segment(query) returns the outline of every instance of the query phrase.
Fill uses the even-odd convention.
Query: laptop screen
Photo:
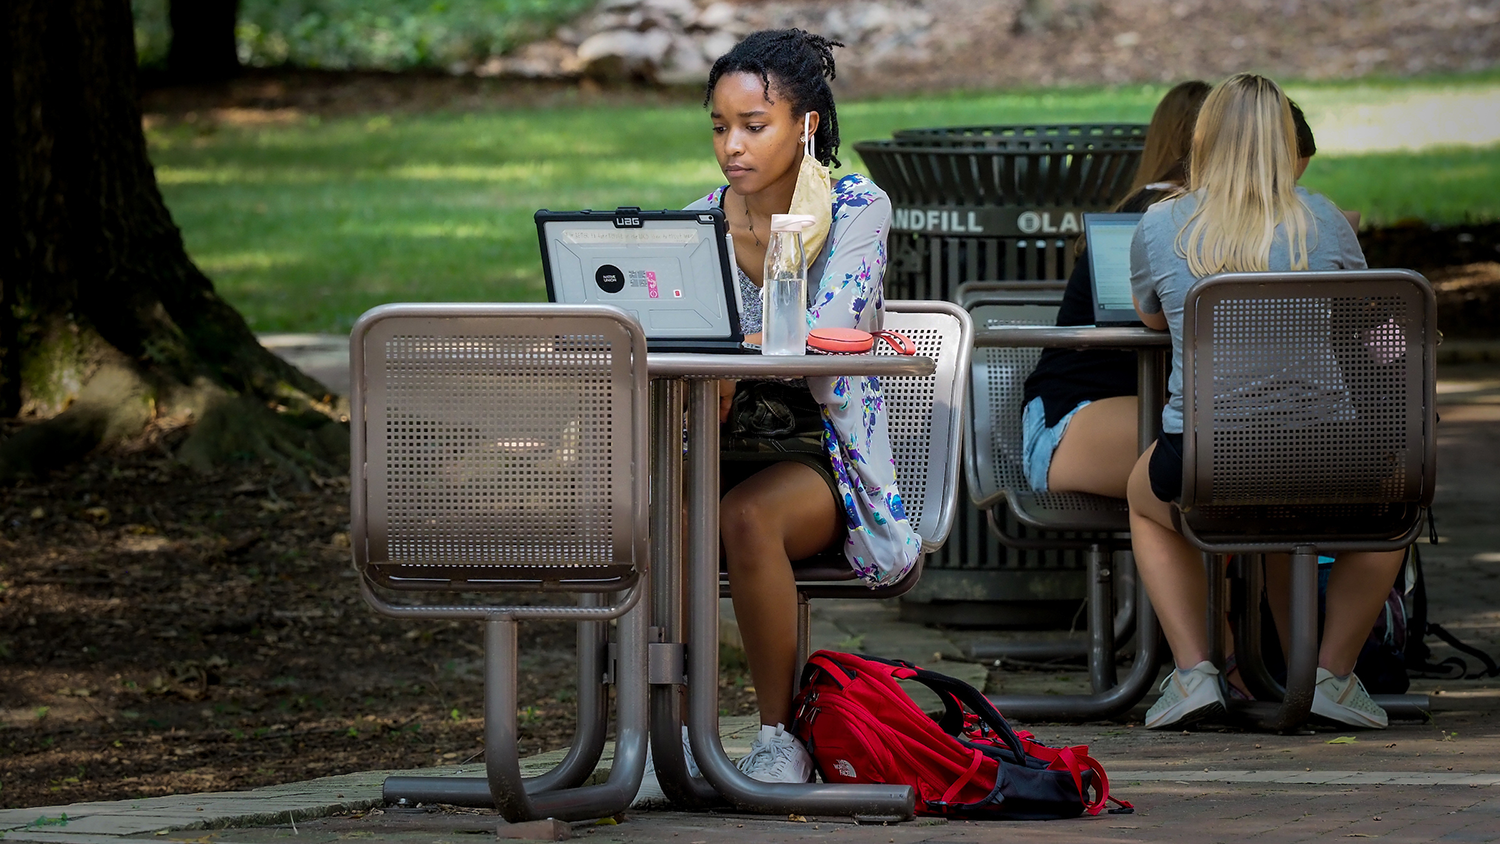
[[[662,343],[704,344],[740,344],[739,313],[730,268],[729,240],[722,211],[646,211],[619,209],[614,211],[536,212],[536,216],[549,301],[568,304],[610,304],[624,309],[641,323],[653,351],[664,347]]]
[[[1130,250],[1136,227],[1143,215],[1138,213],[1084,214],[1085,234],[1093,285],[1095,323],[1101,325],[1140,324],[1133,302],[1130,278]]]

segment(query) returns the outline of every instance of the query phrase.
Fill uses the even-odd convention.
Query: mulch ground
[[[305,489],[266,467],[248,464],[203,477],[181,466],[159,450],[102,457],[40,482],[0,489],[0,808],[231,789],[365,770],[449,764],[482,757],[482,634],[476,622],[396,621],[377,616],[363,604],[349,559],[348,479],[312,477]],[[564,623],[523,624],[520,672],[522,751],[528,754],[566,746],[574,730],[574,630]],[[754,710],[743,673],[730,669],[725,673],[724,711],[738,714]]]

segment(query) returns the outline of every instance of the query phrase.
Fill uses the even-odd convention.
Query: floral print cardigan
[[[895,464],[879,380],[875,377],[807,378],[810,390],[822,408],[825,445],[844,506],[847,531],[844,553],[851,567],[871,588],[898,582],[921,554],[920,538],[909,523],[895,479]],[[891,208],[887,195],[866,177],[850,173],[833,185],[832,225],[822,251],[809,266],[809,326],[857,328],[872,332],[881,329],[884,302],[882,290]],[[761,330],[761,290],[741,271],[737,272],[744,306],[741,321],[744,334]],[[722,206],[726,185],[689,206],[690,211]]]

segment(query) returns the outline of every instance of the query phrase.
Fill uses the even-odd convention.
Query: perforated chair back
[[[917,353],[935,360],[935,374],[925,377],[887,377],[881,381],[888,417],[890,438],[897,466],[897,479],[909,521],[922,538],[924,550],[931,552],[945,543],[956,513],[963,425],[973,342],[972,323],[967,312],[951,303],[931,301],[888,300],[883,328],[902,333],[916,344]],[[894,353],[883,345],[879,344],[885,355]]]
[[[647,565],[647,380],[644,336],[638,324],[621,310],[604,307],[505,305],[390,305],[370,311],[356,324],[352,337],[353,526],[356,566],[370,582],[392,590],[612,592],[634,585]]]
[[[1385,539],[1408,531],[1433,496],[1435,480],[1434,399],[1435,326],[1432,288],[1420,275],[1404,270],[1223,274],[1203,279],[1190,288],[1185,301],[1183,340],[1185,473],[1181,508],[1192,530],[1205,538],[1217,531],[1253,532],[1266,538]]]
[[[973,356],[970,405],[971,416],[966,445],[966,474],[970,496],[977,507],[988,508],[1002,500],[1007,489],[1032,492],[1023,472],[1021,419],[1024,401],[1024,383],[1036,366],[1042,350],[1037,348],[992,347],[977,348]],[[1044,326],[1056,324],[1058,306],[1032,304],[984,305],[973,309],[973,320],[980,326]]]
[[[970,498],[976,506],[987,510],[1005,501],[1019,522],[1039,530],[1119,532],[1127,528],[1128,509],[1123,500],[1076,492],[1037,492],[1025,478],[1022,427],[1025,382],[1035,368],[1042,349],[986,346],[975,349],[971,390],[971,414],[966,452],[966,475]],[[974,319],[982,326],[1050,326],[1056,324],[1057,305],[1025,304],[981,304],[973,308]],[[1027,544],[1034,546],[1046,541],[1028,537]],[[976,293],[972,301],[983,301],[984,294]]]

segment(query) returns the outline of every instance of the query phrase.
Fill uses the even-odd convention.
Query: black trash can
[[[1128,193],[1143,148],[1145,126],[1140,124],[961,127],[899,130],[893,140],[855,143],[868,174],[892,199],[891,268],[885,283],[888,297],[953,300],[959,283],[980,280],[1066,280],[1074,263],[1072,243],[1081,232],[1082,213],[1109,210]]]
[[[868,175],[887,192],[893,205],[886,298],[955,300],[960,283],[984,280],[1064,280],[1071,274],[1083,213],[1109,211],[1129,192],[1144,144],[1145,124],[1098,124],[1090,125],[976,126],[899,130],[892,139],[855,143]],[[996,627],[1067,627],[1086,592],[1083,555],[1072,551],[1020,551],[1000,545],[989,530],[986,514],[964,501],[947,544],[928,559],[920,583],[902,599],[902,616],[910,620],[953,625]],[[1026,533],[1012,522],[1012,533]]]

